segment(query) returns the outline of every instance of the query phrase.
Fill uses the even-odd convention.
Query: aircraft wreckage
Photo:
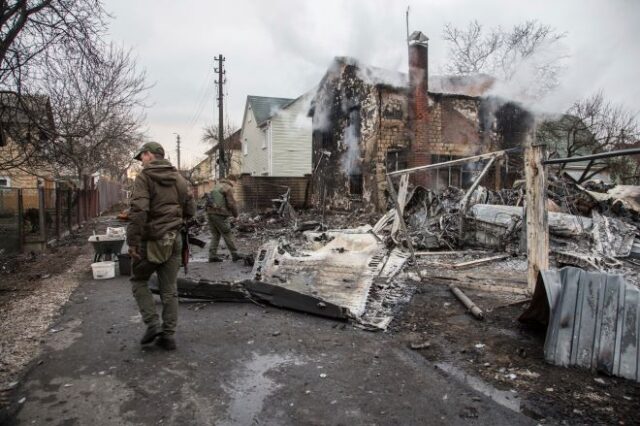
[[[292,253],[285,243],[271,241],[263,245],[258,251],[250,278],[236,282],[214,281],[205,279],[195,280],[178,278],[179,297],[227,302],[257,302],[341,320],[352,320],[355,324],[368,329],[385,329],[393,318],[392,309],[398,301],[408,300],[411,291],[407,285],[394,279],[401,270],[410,255],[399,249],[388,250],[370,225],[354,229],[332,230],[321,232],[305,232],[306,239],[317,249]],[[152,289],[156,288],[155,279],[151,279]]]

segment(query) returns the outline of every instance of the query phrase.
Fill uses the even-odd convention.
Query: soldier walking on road
[[[181,245],[180,231],[184,221],[195,215],[195,205],[187,182],[170,162],[164,159],[164,149],[160,144],[152,142],[143,145],[134,158],[143,163],[143,169],[135,180],[130,205],[130,223],[127,229],[127,241],[132,259],[132,290],[147,329],[141,340],[142,345],[154,342],[158,337],[157,344],[167,350],[175,350],[176,346],[174,335],[176,330],[178,305],[177,290],[177,275],[181,260]],[[155,271],[157,275],[162,305],[162,325],[156,312],[154,300],[148,285],[148,280]]]
[[[221,262],[223,259],[217,255],[217,250],[221,235],[231,253],[233,262],[242,258],[237,252],[237,249],[232,237],[228,219],[231,216],[238,217],[238,213],[236,203],[232,193],[234,176],[227,179],[220,179],[213,189],[210,193],[207,205],[207,215],[210,231],[212,235],[209,251],[209,262]]]

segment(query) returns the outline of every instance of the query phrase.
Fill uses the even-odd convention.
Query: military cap
[[[134,157],[135,160],[141,160],[141,155],[145,152],[149,152],[154,154],[158,154],[164,156],[165,152],[163,148],[159,143],[155,142],[147,142],[139,149]]]

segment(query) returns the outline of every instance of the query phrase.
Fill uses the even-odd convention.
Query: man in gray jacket
[[[178,305],[177,292],[177,275],[181,260],[181,245],[180,230],[184,222],[195,215],[195,206],[187,180],[164,158],[164,149],[159,143],[151,142],[143,145],[134,158],[143,162],[143,169],[135,179],[130,206],[130,223],[127,229],[127,241],[132,259],[132,280],[133,293],[147,329],[141,340],[141,344],[151,343],[158,338],[158,345],[168,350],[176,349],[174,335],[176,330]],[[157,273],[162,304],[162,325],[156,311],[153,297],[148,286],[148,281],[153,272]]]

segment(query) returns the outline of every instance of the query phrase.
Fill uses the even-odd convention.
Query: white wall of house
[[[242,172],[257,175],[276,176],[280,177],[303,176],[311,173],[312,139],[312,120],[307,115],[309,104],[308,99],[301,97],[276,113],[258,128],[250,103],[246,105],[241,137],[242,145]]]
[[[307,114],[309,104],[304,95],[274,115],[270,120],[271,142],[271,176],[303,176],[311,173],[312,141],[312,125],[311,118]]]
[[[257,125],[253,112],[249,103],[246,103],[241,137],[242,147],[242,172],[254,175],[269,175],[269,165],[268,152],[265,141],[263,131]]]

